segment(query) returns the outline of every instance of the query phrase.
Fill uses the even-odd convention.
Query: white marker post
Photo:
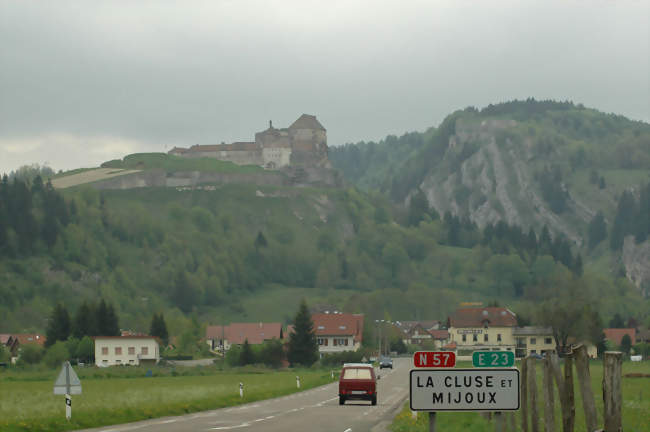
[[[71,394],[82,394],[82,389],[80,380],[68,361],[63,363],[61,372],[55,382],[53,390],[54,394],[65,395],[66,413],[66,419],[70,421],[71,415]]]
[[[297,388],[300,388],[300,380],[299,376],[296,376],[296,382]]]
[[[239,389],[240,397],[243,398],[243,393],[244,385],[241,381],[239,384]]]

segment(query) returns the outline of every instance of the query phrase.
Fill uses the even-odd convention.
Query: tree
[[[79,360],[88,363],[92,363],[94,360],[94,342],[92,338],[88,336],[84,336],[79,343],[74,354]]]
[[[70,355],[65,343],[61,341],[58,341],[48,349],[43,359],[44,363],[51,368],[55,368],[61,365],[61,363],[69,359]]]
[[[290,334],[288,357],[289,362],[293,366],[301,365],[306,366],[311,366],[318,358],[318,344],[316,338],[312,319],[304,298],[300,304],[299,309],[294,320],[294,332]]]
[[[267,247],[268,243],[265,237],[261,231],[260,232],[259,230],[254,243],[255,250],[259,253],[259,249]]]
[[[2,344],[0,344],[0,363],[8,362],[9,361],[11,356],[9,350]]]
[[[285,356],[282,344],[279,340],[275,339],[269,341],[265,341],[260,352],[260,361],[267,365],[271,367],[277,368],[281,366]]]
[[[598,211],[598,212],[591,221],[588,228],[588,244],[590,249],[592,249],[599,243],[607,237],[607,228],[604,216],[602,211]]]
[[[71,332],[70,318],[66,308],[62,303],[58,303],[53,311],[47,326],[46,335],[45,348],[49,347],[53,345],[58,341],[63,341],[67,340]]]
[[[429,203],[427,198],[424,192],[419,188],[417,190],[411,197],[409,205],[408,222],[408,226],[417,226],[424,218],[428,214],[429,210]]]
[[[620,315],[619,313],[616,313],[612,319],[610,320],[609,325],[610,328],[625,328],[624,320],[623,319]]]
[[[109,303],[107,313],[107,329],[108,333],[105,335],[112,336],[119,336],[120,334],[119,321],[117,315],[113,306],[114,305]]]
[[[162,342],[165,347],[168,346],[169,340],[168,330],[167,329],[162,311],[160,314],[154,314],[152,318],[150,329],[150,335],[159,338]]]
[[[73,336],[79,339],[83,338],[85,336],[98,336],[95,323],[95,315],[92,307],[91,307],[85,300],[77,310],[72,327],[72,332]]]
[[[632,343],[630,336],[626,334],[622,337],[621,341],[621,345],[620,348],[625,354],[629,354]]]
[[[247,337],[243,343],[239,358],[239,366],[243,366],[255,363],[255,357],[250,344],[249,343]]]
[[[20,352],[20,361],[24,362],[28,364],[34,364],[39,363],[42,357],[44,352],[43,348],[36,344],[28,344],[21,347]]]

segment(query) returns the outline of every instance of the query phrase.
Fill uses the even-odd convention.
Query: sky
[[[254,140],[254,133],[265,129],[271,119],[275,127],[286,127],[303,113],[316,115],[327,130],[329,146],[372,140],[435,126],[456,109],[524,98],[567,100],[646,122],[650,121],[650,1],[606,1],[496,1],[415,1],[294,0],[274,1],[224,0],[202,1],[12,1],[0,0],[0,174],[31,163],[47,164],[55,170],[97,166],[102,162],[137,152],[162,152],[177,146]]]

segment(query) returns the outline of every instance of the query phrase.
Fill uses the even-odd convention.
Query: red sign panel
[[[416,352],[413,358],[415,367],[430,368],[451,368],[455,367],[456,361],[456,356],[454,352],[442,351],[444,352]]]

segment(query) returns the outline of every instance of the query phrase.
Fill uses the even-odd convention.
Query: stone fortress
[[[231,144],[203,145],[194,145],[188,148],[175,147],[167,153],[174,155],[193,158],[210,157],[225,161],[229,161],[239,165],[257,165],[269,169],[278,169],[288,167],[308,167],[331,168],[328,156],[326,130],[313,115],[303,114],[287,128],[277,129],[269,121],[269,128],[261,132],[255,133],[255,142],[236,142]]]

